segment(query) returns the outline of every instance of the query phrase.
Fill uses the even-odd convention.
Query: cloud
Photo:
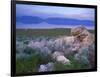
[[[84,20],[90,20],[94,21],[95,17],[94,19],[95,15],[94,17],[95,13],[94,9],[90,8],[85,8],[71,7],[64,7],[50,6],[46,6],[40,5],[42,6],[38,5],[29,5],[21,4],[17,4],[16,7],[16,15],[19,16],[26,16],[24,15],[29,16],[37,15],[38,16],[39,15],[44,18],[44,17],[48,16],[46,17],[61,17],[70,18]]]

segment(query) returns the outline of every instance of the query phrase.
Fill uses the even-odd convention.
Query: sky
[[[20,4],[16,4],[16,28],[22,28],[29,29],[27,28],[38,29],[42,29],[46,28],[44,29],[53,28],[69,28],[76,27],[81,25],[84,26],[89,29],[94,29],[94,25],[95,23],[94,24],[95,19],[94,21],[95,17],[94,19],[95,12],[94,9],[90,8],[83,8],[71,7],[51,6],[35,5],[30,5]]]

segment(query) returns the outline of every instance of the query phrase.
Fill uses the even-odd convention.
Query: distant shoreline
[[[70,28],[16,28],[16,30],[54,30],[57,29],[55,30],[65,29],[63,30],[68,29],[72,29]],[[95,30],[93,29],[87,29],[90,30]]]

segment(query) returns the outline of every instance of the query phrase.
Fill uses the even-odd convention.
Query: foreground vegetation
[[[55,62],[51,59],[50,58],[50,57],[45,56],[45,57],[39,54],[33,54],[31,57],[27,58],[17,59],[16,62],[16,70],[17,74],[22,74],[33,73],[38,72],[39,66],[41,64],[47,64],[49,62],[54,62],[54,71],[59,71],[70,70],[74,70],[87,69],[89,68],[88,65],[83,64],[79,63],[75,60],[74,59],[73,57],[70,58],[71,64],[69,65],[64,65],[60,63],[56,62]]]
[[[42,64],[47,64],[49,62],[53,62],[54,64],[54,71],[58,71],[71,70],[86,69],[88,69],[89,68],[87,64],[83,63],[79,63],[75,60],[73,56],[69,56],[69,58],[67,55],[68,59],[72,62],[71,63],[70,65],[64,65],[60,63],[59,63],[52,59],[50,55],[44,53],[40,53],[37,49],[37,51],[33,49],[29,48],[27,48],[28,43],[35,38],[38,38],[38,40],[40,40],[39,37],[40,38],[44,39],[44,36],[47,40],[49,39],[57,37],[62,36],[70,35],[70,29],[46,29],[48,30],[44,29],[39,30],[37,29],[34,30],[30,29],[17,29],[16,32],[17,37],[16,38],[16,42],[17,40],[20,44],[19,45],[21,46],[17,47],[16,48],[16,73],[18,74],[22,74],[33,73],[38,72],[39,66]],[[94,31],[90,30],[90,32],[94,33]]]

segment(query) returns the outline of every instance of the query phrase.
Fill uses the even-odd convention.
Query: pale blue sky
[[[86,8],[78,8],[74,7],[76,8],[72,7],[60,7],[56,6],[58,7],[54,6],[46,6],[32,5],[18,4],[16,5],[17,11],[17,15],[23,15],[21,16],[26,15],[27,15],[31,16],[35,14],[41,13],[46,14],[50,14],[51,15],[52,14],[57,15],[55,14],[60,15],[63,17],[64,15],[64,17],[73,18],[71,17],[78,19],[83,19],[94,20],[94,9]]]
[[[56,6],[58,7],[54,6],[47,6],[33,5],[18,4],[16,6],[16,17],[29,16],[36,16],[42,19],[50,18],[54,17],[52,18],[56,17],[61,18],[65,18],[69,19],[67,18],[78,20],[86,20],[94,22],[94,18],[95,20],[94,16],[95,14],[94,9],[90,8],[83,8],[69,7],[60,7]],[[44,22],[41,22],[42,23],[37,24],[26,24],[29,25],[34,25],[32,26],[38,25],[40,24],[42,26],[41,24],[43,24],[44,23],[45,26],[46,26],[47,25],[51,26],[49,25],[51,24],[47,24],[46,22],[46,25],[45,24]],[[20,23],[16,21],[19,28],[19,24],[20,26],[21,24],[26,25],[24,23]],[[66,27],[66,25],[63,25],[62,23],[62,25]],[[92,27],[95,25],[91,25]],[[61,25],[58,25],[59,26],[61,27]],[[38,28],[40,26],[36,27]],[[57,24],[56,26],[57,28]]]

